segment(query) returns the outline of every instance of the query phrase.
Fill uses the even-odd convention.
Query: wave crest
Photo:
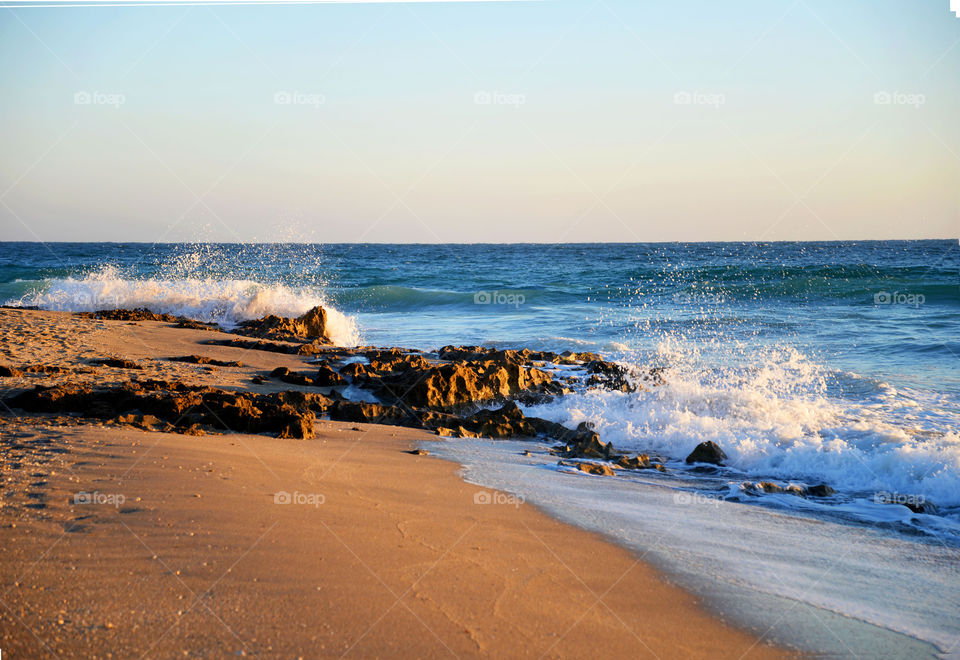
[[[181,279],[129,279],[122,277],[114,267],[107,267],[81,278],[48,279],[35,290],[8,304],[58,311],[92,311],[117,308],[125,309],[146,308],[154,312],[178,315],[231,327],[242,321],[260,318],[269,314],[292,317],[298,316],[315,306],[322,306],[327,310],[330,337],[336,344],[350,346],[360,344],[360,333],[355,319],[331,306],[321,291],[308,287],[291,287],[278,283],[268,284],[242,279],[185,278]]]

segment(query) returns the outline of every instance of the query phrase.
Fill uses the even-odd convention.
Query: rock
[[[189,356],[173,357],[167,358],[171,361],[190,363],[194,364],[227,367],[243,367],[242,363],[238,361],[224,361],[207,357],[195,355],[187,355]]]
[[[337,386],[341,386],[347,383],[346,379],[330,367],[326,365],[320,365],[317,375],[314,378],[314,384],[322,387]]]
[[[727,456],[719,446],[712,441],[708,441],[699,444],[686,458],[686,464],[699,463],[708,463],[716,465],[722,465]]]
[[[22,376],[24,372],[18,369],[2,365],[0,365],[0,377],[18,377]]]
[[[771,482],[760,482],[756,484],[756,488],[766,493],[781,493],[785,490],[781,486],[775,483]]]
[[[312,410],[284,403],[282,397],[272,394],[242,393],[152,380],[143,382],[135,381],[119,387],[95,389],[85,385],[65,384],[49,387],[39,386],[4,400],[6,405],[27,411],[59,414],[79,413],[86,417],[105,419],[121,418],[136,421],[153,417],[173,425],[169,430],[191,433],[203,427],[245,433],[269,433],[285,438],[314,438],[313,424],[315,416]],[[144,416],[127,419],[127,415]]]
[[[616,464],[618,466],[625,469],[651,469],[654,467],[650,462],[649,456],[645,454],[641,454],[634,458],[621,457]]]
[[[267,378],[261,375],[256,375],[250,380],[254,384],[263,384],[269,381]]]
[[[93,364],[117,368],[128,369],[143,370],[142,366],[135,362],[130,360],[118,358],[102,358],[100,359],[91,360],[91,364]]]
[[[135,321],[154,321],[170,323],[174,323],[180,328],[212,330],[219,330],[219,326],[214,323],[207,323],[181,316],[176,316],[168,314],[158,314],[144,308],[130,310],[123,309],[101,310],[94,312],[80,312],[76,314],[82,318],[88,318],[104,320]]]
[[[387,406],[373,403],[342,401],[337,401],[329,409],[330,420],[339,421],[392,425],[416,428],[423,428],[421,422],[406,410],[397,406]]]
[[[500,408],[495,410],[481,410],[465,419],[462,426],[482,437],[493,438],[508,438],[520,436],[537,436],[537,431],[526,419],[516,403],[508,402]]]
[[[301,346],[283,343],[276,343],[271,341],[252,339],[233,338],[224,340],[219,339],[209,340],[205,343],[212,345],[225,346],[237,348],[241,348],[245,350],[256,350],[276,353],[297,354]]]
[[[604,443],[600,441],[599,435],[592,431],[585,434],[581,434],[576,443],[570,446],[567,455],[568,457],[609,459],[614,458],[612,443]]]
[[[807,487],[806,494],[816,497],[826,497],[835,494],[836,492],[833,488],[826,484],[821,484]]]
[[[429,455],[429,452],[425,450],[421,449],[415,449],[413,450],[408,450],[406,453],[414,455],[423,456]]]
[[[587,386],[594,386],[612,390],[630,393],[640,390],[642,386],[633,380],[625,367],[616,363],[599,360],[594,360],[586,364],[587,372],[593,375],[587,380]]]
[[[327,313],[321,306],[317,306],[298,317],[292,318],[269,315],[257,320],[243,321],[236,330],[237,334],[241,334],[266,339],[285,341],[301,341],[316,340],[328,344],[332,343],[327,333]]]
[[[466,404],[505,399],[524,391],[535,389],[553,381],[551,375],[538,369],[515,364],[501,364],[488,361],[484,362],[454,363],[431,365],[426,367],[394,364],[402,370],[384,375],[379,379],[378,396],[385,399],[393,398],[412,406],[440,409],[452,409]]]
[[[594,463],[581,462],[577,466],[580,471],[595,475],[604,476],[615,476],[615,472],[609,465]]]

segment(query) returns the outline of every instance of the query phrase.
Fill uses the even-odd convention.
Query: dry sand
[[[316,440],[289,440],[234,434],[198,437],[148,432],[63,418],[15,417],[7,410],[0,422],[3,484],[0,518],[0,647],[7,657],[315,657],[780,657],[786,654],[706,613],[691,597],[634,556],[600,537],[557,522],[528,505],[478,503],[478,493],[491,493],[459,480],[456,465],[405,451],[437,436],[397,427],[318,422]],[[65,314],[0,310],[1,363],[18,367],[39,363],[73,367],[81,360],[113,355],[143,361],[143,374],[221,386],[247,387],[252,374],[278,366],[303,366],[303,357],[202,345],[213,333],[173,328],[161,323],[81,320]],[[54,380],[120,382],[129,378],[127,370],[99,367],[90,372],[1,379],[4,389]],[[250,367],[213,369],[149,359],[190,353],[243,362]],[[294,502],[276,503],[285,491]]]

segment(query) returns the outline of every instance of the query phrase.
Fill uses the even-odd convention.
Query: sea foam
[[[124,278],[114,267],[105,267],[81,278],[70,277],[46,280],[38,284],[34,290],[9,304],[61,311],[92,311],[117,308],[128,309],[145,308],[157,313],[174,314],[231,327],[242,321],[259,318],[269,314],[284,316],[298,316],[319,304],[327,310],[330,336],[336,344],[350,346],[360,344],[360,332],[355,319],[334,308],[319,290],[308,287],[293,287],[278,283],[267,284],[243,279],[184,278],[178,279],[145,278],[139,279]]]
[[[593,389],[575,393],[526,410],[528,414],[544,417],[572,426],[589,421],[605,441],[612,441],[617,449],[660,454],[682,460],[699,442],[714,441],[729,455],[728,465],[752,479],[804,480],[810,484],[824,482],[857,498],[917,497],[943,508],[960,507],[960,435],[950,429],[960,428],[960,419],[950,412],[928,413],[938,408],[934,402],[921,400],[925,393],[911,390],[898,391],[877,380],[865,385],[854,374],[831,372],[793,347],[756,348],[751,364],[714,365],[692,350],[685,352],[670,344],[637,364],[665,363],[664,384],[635,393]],[[858,397],[849,397],[850,388],[859,388]]]

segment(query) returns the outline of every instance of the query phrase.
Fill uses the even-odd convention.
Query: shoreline
[[[170,630],[149,653],[167,657],[198,644],[204,653],[255,651],[272,654],[376,655],[402,652],[428,656],[522,654],[537,657],[578,657],[595,652],[600,643],[614,655],[781,657],[795,654],[772,646],[709,615],[692,595],[668,583],[658,571],[601,536],[560,522],[539,511],[461,480],[458,465],[406,453],[416,442],[446,442],[421,430],[346,422],[316,421],[316,439],[298,440],[234,434],[196,436],[144,431],[63,417],[17,418],[3,411],[5,445],[7,489],[14,493],[0,510],[4,571],[6,589],[2,649],[29,649],[48,636],[69,655],[117,653],[126,642],[145,649],[158,626]],[[196,353],[222,361],[241,360],[243,369],[157,361],[143,367],[153,376],[246,390],[299,389],[280,384],[248,385],[252,371],[304,365],[305,357],[204,344],[210,331],[173,328],[164,323],[84,320],[68,313],[1,311],[0,318],[8,338],[32,336],[28,345],[16,346],[5,340],[3,362],[21,367],[28,358],[66,367],[109,355],[130,360]],[[95,373],[42,374],[43,383],[84,377],[107,385],[129,379],[122,369],[101,366]],[[78,492],[125,496],[123,504],[86,504],[71,500]],[[273,503],[279,492],[323,496],[322,505]]]

